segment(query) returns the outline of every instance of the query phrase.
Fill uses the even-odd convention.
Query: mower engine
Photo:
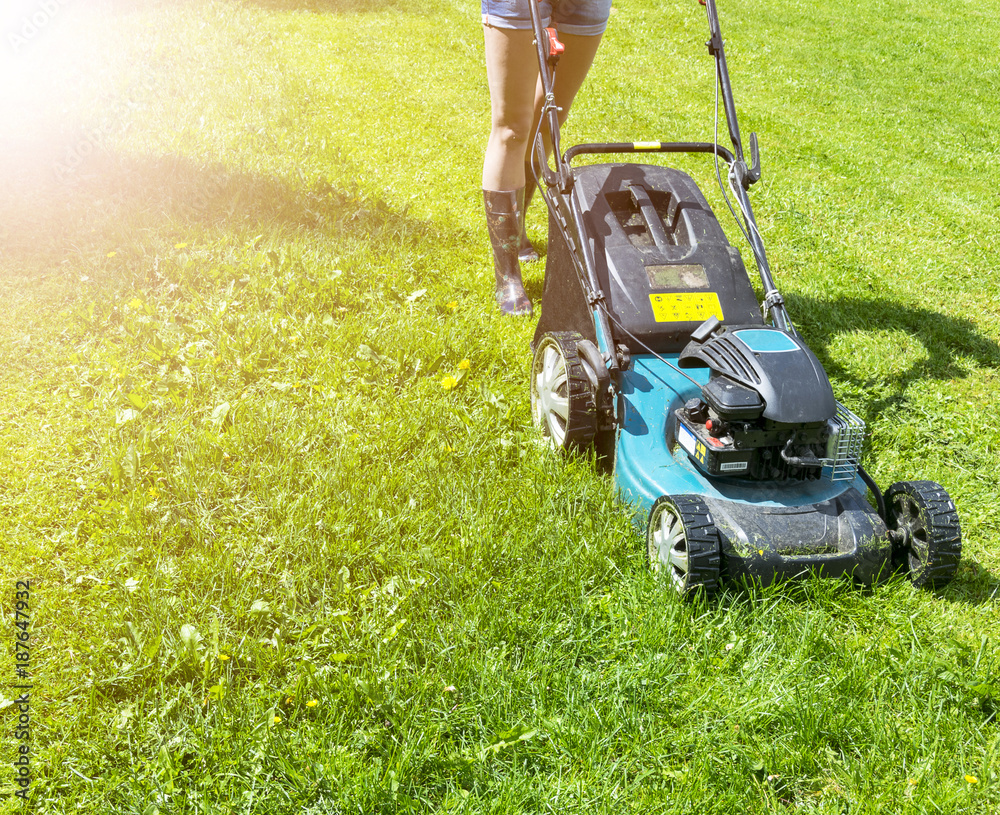
[[[855,479],[865,424],[836,401],[828,378],[820,363],[798,336],[774,327],[755,325],[723,327],[712,317],[695,332],[678,360],[682,368],[707,366],[711,371],[708,383],[703,386],[700,398],[693,398],[675,412],[677,441],[701,471],[710,476],[763,480],[815,480],[825,476],[835,481]]]

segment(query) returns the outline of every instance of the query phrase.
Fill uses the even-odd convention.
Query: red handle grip
[[[550,59],[554,57],[557,58],[565,51],[565,46],[558,38],[557,33],[555,28],[550,27],[545,29],[548,36],[548,56]]]

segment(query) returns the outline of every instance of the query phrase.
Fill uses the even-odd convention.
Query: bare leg
[[[519,263],[520,247],[527,242],[523,229],[526,154],[539,117],[540,99],[537,54],[533,32],[484,26],[484,34],[487,76],[491,102],[491,130],[484,160],[482,183],[487,222],[493,252],[497,302],[503,314],[530,315],[532,307],[523,287]],[[561,107],[560,120],[564,120],[594,58],[601,38],[569,35],[563,38],[567,48],[561,59],[554,87],[556,103]],[[538,257],[528,243],[527,252]]]
[[[603,35],[586,36],[560,33],[559,37],[565,46],[565,52],[560,58],[554,78],[553,89],[555,103],[560,110],[558,117],[560,124],[565,123],[572,104],[586,77],[593,62]],[[531,132],[534,133],[540,119],[543,100],[543,91],[539,79],[536,86]],[[546,131],[545,135],[546,155],[551,152],[551,145]]]
[[[538,69],[532,31],[503,29],[484,26],[486,64],[491,103],[491,130],[484,161],[482,184],[484,190],[506,191],[520,189],[525,183],[523,165],[530,134],[534,111]]]
[[[570,108],[590,69],[603,35],[586,36],[569,34],[559,34],[560,39],[567,48],[561,57],[554,77],[553,90],[556,104],[560,110],[558,117],[561,125],[566,121]],[[528,144],[525,159],[524,173],[526,177],[524,207],[526,213],[536,186],[530,169],[532,144]],[[544,94],[539,77],[536,86],[533,115],[529,138],[535,134],[541,116]],[[522,262],[537,260],[538,256],[528,239],[526,233],[522,232],[519,247],[519,252]],[[542,132],[547,157],[551,152],[551,144],[547,127]]]
[[[483,26],[484,33],[487,76],[491,100],[491,130],[484,162],[482,188],[489,190],[515,190],[525,185],[524,165],[540,115],[543,96],[539,78],[533,32]],[[596,55],[602,36],[560,34],[566,49],[560,60],[554,82],[555,101],[560,110],[560,124],[565,121],[576,95],[583,83]],[[546,138],[547,152],[552,150]]]
[[[523,223],[522,195],[525,182],[523,164],[530,131],[538,73],[537,61],[530,59],[535,52],[532,31],[511,30],[484,26],[487,75],[491,102],[491,131],[484,160],[482,184],[487,225],[493,253],[496,301],[502,313],[510,315],[530,315],[533,307],[523,287],[518,254],[518,245]]]

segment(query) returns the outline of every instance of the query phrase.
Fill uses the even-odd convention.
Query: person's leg
[[[560,109],[559,118],[560,124],[565,122],[572,104],[592,65],[602,39],[602,34],[587,36],[560,32],[559,37],[565,47],[565,51],[560,58],[555,75],[553,89],[556,104]],[[536,89],[535,110],[533,116],[535,123],[541,111],[542,94],[540,84]]]
[[[501,191],[518,189],[524,185],[523,168],[524,158],[531,131],[538,71],[533,35],[530,30],[513,30],[484,25],[486,67],[491,103],[491,130],[484,160],[482,189]]]
[[[538,69],[532,58],[535,52],[532,31],[499,28],[484,24],[486,63],[491,103],[491,130],[484,161],[482,184],[487,224],[493,253],[497,304],[505,314],[522,315],[531,314],[531,304],[524,290],[518,258],[518,247],[523,221],[522,197],[525,180],[523,170],[525,152],[531,126]]]
[[[565,51],[560,58],[554,77],[553,88],[555,103],[560,110],[558,118],[561,125],[566,121],[571,106],[587,75],[595,57],[603,35],[582,35],[565,33],[558,36],[565,46]],[[523,211],[527,211],[535,189],[536,183],[531,171],[532,145],[528,143],[523,171],[526,178]],[[536,85],[532,123],[530,128],[529,141],[536,131],[541,116],[544,93],[539,79]],[[529,242],[526,232],[522,231],[518,253],[523,261],[538,260],[538,255]],[[551,144],[546,127],[542,132],[547,156],[551,153]]]

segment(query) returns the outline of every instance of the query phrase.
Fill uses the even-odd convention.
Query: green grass
[[[478,12],[465,2],[217,2],[62,4],[46,26],[15,51],[9,37],[37,7],[22,2],[6,18],[0,61],[0,592],[10,620],[16,580],[32,578],[32,794],[27,808],[12,794],[16,706],[4,704],[0,778],[3,811],[146,813],[643,812],[995,813],[1000,805],[997,499],[1000,311],[996,65],[988,44],[1000,38],[1000,6],[957,2],[725,4],[722,19],[744,132],[760,132],[765,182],[752,195],[773,266],[796,323],[828,369],[839,397],[869,424],[865,464],[879,482],[935,478],[956,498],[963,526],[964,559],[955,582],[941,593],[918,592],[899,579],[868,593],[836,581],[726,592],[713,603],[681,604],[647,574],[642,547],[611,485],[585,458],[561,459],[540,445],[530,427],[526,379],[533,322],[502,319],[491,304],[491,271],[478,182],[489,117]],[[703,12],[695,3],[621,3],[564,139],[711,138],[712,75]],[[710,167],[689,163],[717,207]],[[13,656],[2,669],[4,699],[14,698]],[[531,234],[544,246],[541,208],[529,217]],[[542,268],[528,270],[529,293],[541,296]]]

